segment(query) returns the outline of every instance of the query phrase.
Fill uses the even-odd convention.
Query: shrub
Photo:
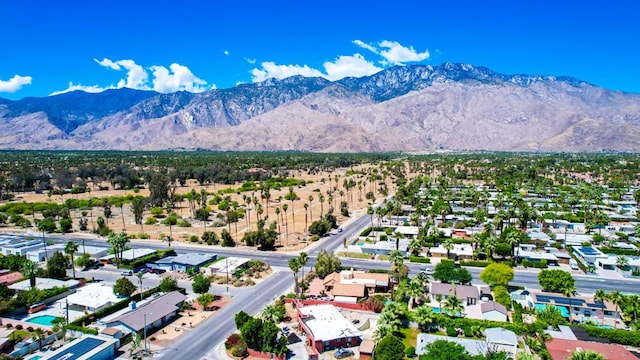
[[[146,233],[138,233],[137,236],[138,239],[149,239],[150,237],[150,235]]]
[[[158,221],[157,220],[155,217],[148,217],[145,221],[145,225],[152,225],[157,224]]]
[[[15,327],[16,330],[23,330],[23,326],[21,324],[17,324]]]
[[[456,328],[451,327],[447,327],[446,330],[446,332],[447,336],[452,337],[457,337],[458,335],[458,330],[457,332]]]
[[[184,219],[181,219],[177,221],[177,226],[180,227],[191,227],[191,225],[188,221]]]
[[[405,355],[410,358],[412,358],[416,356],[416,351],[415,347],[411,346],[405,349]]]
[[[486,267],[493,262],[488,261],[470,260],[463,260],[459,262],[461,266],[481,267]]]
[[[198,236],[194,235],[192,235],[189,237],[189,241],[193,243],[195,243],[199,241],[199,240]]]
[[[430,264],[431,262],[430,258],[423,257],[411,255],[409,257],[410,262],[419,263],[423,263]]]

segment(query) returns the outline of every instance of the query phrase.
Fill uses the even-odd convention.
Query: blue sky
[[[212,88],[228,88],[240,83],[298,74],[336,79],[346,76],[364,76],[394,65],[427,64],[436,65],[446,62],[459,62],[488,67],[498,72],[572,76],[611,89],[640,93],[640,1],[496,1],[381,1],[335,0],[311,1],[164,1],[100,1],[0,0],[0,25],[3,35],[0,56],[0,97],[15,99],[31,96],[43,96],[75,89],[98,92],[107,88],[127,87],[167,92],[182,90],[197,92]]]

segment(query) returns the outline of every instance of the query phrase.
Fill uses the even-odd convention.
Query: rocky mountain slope
[[[320,78],[293,77],[195,94],[183,92],[164,94],[127,89],[111,90],[98,94],[75,92],[43,98],[26,98],[18,101],[0,100],[0,148],[33,149],[200,149],[236,150],[380,151],[477,150],[590,152],[599,151],[638,151],[640,147],[640,95],[607,90],[571,78],[546,76],[503,75],[482,67],[446,63],[437,67],[427,66],[393,67],[368,77],[348,78],[333,82]]]

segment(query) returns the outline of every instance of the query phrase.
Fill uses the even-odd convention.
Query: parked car
[[[166,272],[166,270],[164,269],[156,268],[152,268],[148,270],[150,271],[148,272],[155,274],[161,274]]]
[[[149,270],[146,268],[140,268],[137,272],[137,273],[141,273],[143,274],[148,272]]]
[[[355,353],[351,350],[347,349],[342,349],[342,348],[335,351],[334,356],[336,359],[340,359],[355,355],[353,354]]]
[[[420,268],[420,272],[422,272],[426,274],[431,275],[433,274],[434,270],[430,268]]]
[[[134,273],[130,270],[124,270],[126,271],[122,271],[121,274],[123,276],[132,276],[133,274]]]

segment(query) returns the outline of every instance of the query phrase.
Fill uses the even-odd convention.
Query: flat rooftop
[[[123,260],[129,260],[129,261],[133,260],[152,254],[156,252],[156,250],[147,248],[140,248],[136,249],[130,249],[123,252],[122,257]],[[109,260],[116,257],[112,254],[109,255],[99,258],[102,260]]]
[[[48,278],[42,278],[38,277],[36,280],[36,285],[35,287],[41,290],[47,289],[51,289],[55,287],[66,287],[73,288],[79,286],[79,281],[75,280],[70,280],[64,281]],[[31,288],[29,279],[23,281],[10,285],[9,288],[14,290],[21,291],[25,291]]]
[[[362,337],[361,332],[349,321],[332,305],[316,305],[312,306],[307,306],[300,308],[300,313],[308,317],[301,319],[311,332],[316,340],[328,341],[348,337]]]
[[[77,290],[77,292],[68,296],[67,299],[70,305],[76,305],[91,308],[100,308],[106,305],[112,304],[121,300],[115,295],[111,286],[106,286],[101,283],[96,283],[87,285]]]
[[[95,336],[85,336],[75,340],[51,354],[44,355],[40,360],[82,360],[89,359],[93,356],[105,350],[106,348],[114,346],[118,341],[114,339],[103,338]]]

